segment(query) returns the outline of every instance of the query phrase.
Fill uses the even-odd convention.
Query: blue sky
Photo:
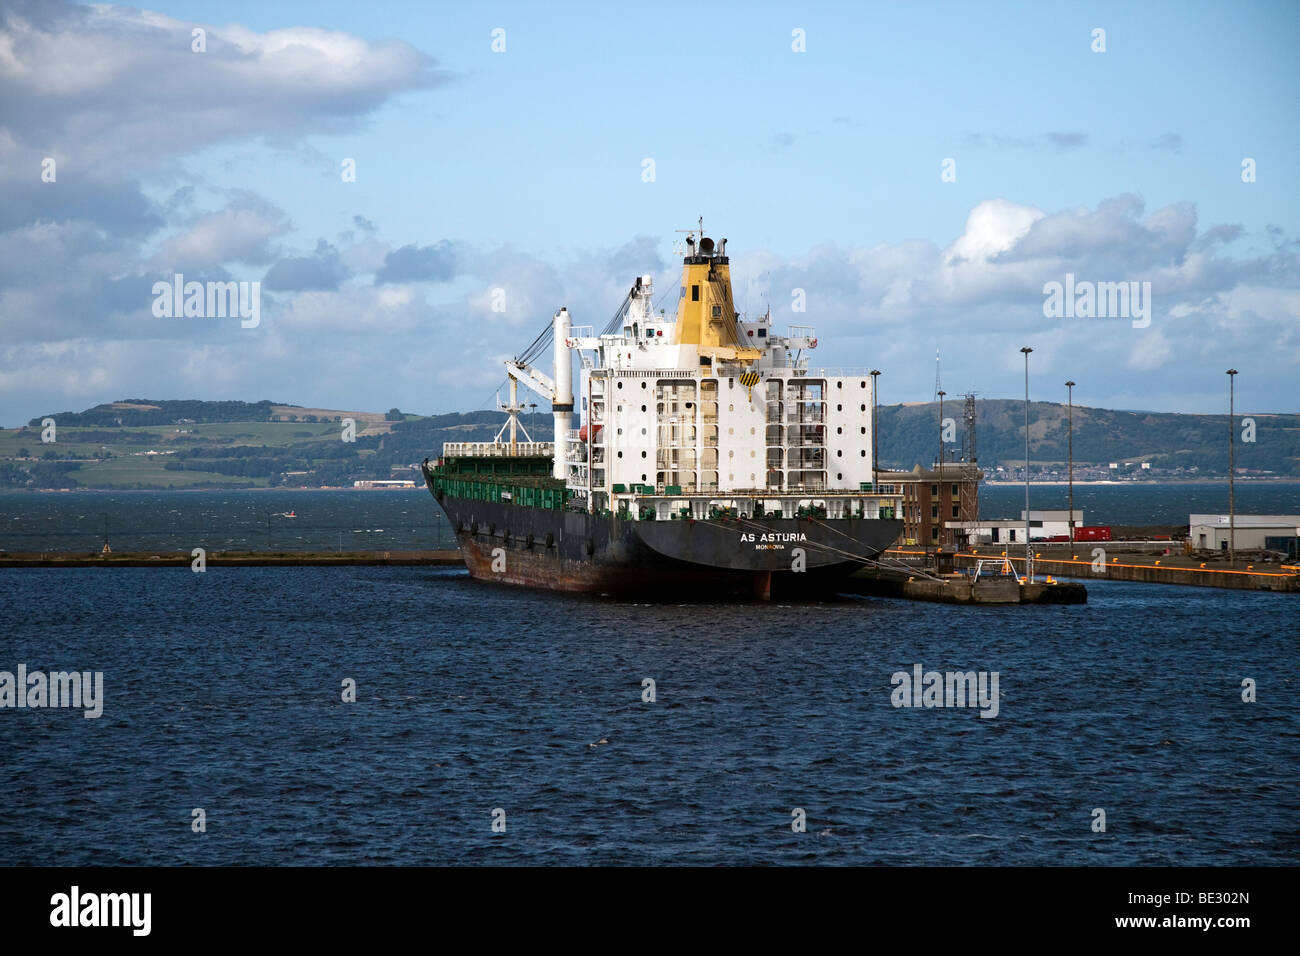
[[[705,213],[739,243],[793,255],[820,242],[866,243],[921,238],[949,242],[975,203],[996,195],[1054,210],[1136,191],[1152,209],[1193,198],[1204,222],[1241,222],[1251,229],[1298,221],[1300,190],[1293,187],[1300,145],[1297,4],[789,4],[686,4],[625,7],[616,4],[236,3],[211,4],[162,2],[155,9],[195,22],[237,22],[261,31],[310,24],[378,40],[395,36],[434,56],[456,78],[451,85],[388,103],[353,135],[308,138],[323,154],[354,156],[365,165],[354,192],[399,243],[442,237],[511,241],[532,249],[582,250],[632,232],[667,236]],[[340,189],[332,203],[311,179],[327,174],[241,144],[203,156],[202,167],[217,176],[223,162],[235,162],[239,181],[292,205],[306,240],[338,230],[358,200]],[[1086,134],[1089,146],[1060,153],[1045,145],[993,147],[993,137],[1034,141],[1051,132]],[[1242,156],[1251,155],[1271,171],[1254,190],[1237,188]],[[957,183],[939,183],[939,161],[959,160]],[[1107,29],[1107,52],[1091,52],[1091,29]],[[640,181],[644,157],[657,160],[654,187]],[[506,29],[506,53],[491,53],[490,32]],[[790,51],[795,26],[807,32],[807,53]],[[1150,145],[1170,133],[1181,139],[1180,151]],[[972,133],[990,142],[981,149],[967,141]]]
[[[706,4],[158,3],[90,17],[85,7],[0,1],[14,55],[1,63],[0,167],[13,198],[0,248],[39,263],[0,272],[0,423],[126,397],[271,398],[308,405],[429,412],[477,408],[501,378],[499,360],[526,344],[561,303],[587,324],[603,325],[637,271],[675,286],[672,233],[697,219],[729,238],[739,304],[820,329],[824,365],[881,367],[883,400],[929,400],[935,347],[944,354],[944,388],[1002,398],[1019,394],[1020,345],[1036,347],[1031,383],[1036,397],[1061,399],[1069,377],[1083,405],[1217,412],[1224,403],[1224,368],[1236,365],[1241,406],[1258,411],[1300,411],[1300,268],[1297,264],[1300,4]],[[147,290],[153,279],[187,269],[191,277],[262,280],[268,285],[261,328],[154,319]],[[1046,319],[1041,286],[1069,271],[1095,281],[1152,281],[1155,310],[1148,329],[1121,319]],[[30,172],[48,155],[60,158],[60,183],[42,184]],[[205,54],[184,49],[194,25],[209,31]],[[486,308],[492,288],[509,294],[504,315]],[[792,289],[805,289],[809,312],[791,313]],[[1257,181],[1242,183],[1242,158],[1255,159]],[[356,159],[356,182],[341,182],[343,159]],[[505,53],[491,51],[493,29],[505,29]],[[956,182],[940,181],[944,159],[955,160]],[[795,28],[806,32],[806,53],[791,50]],[[1093,29],[1105,29],[1105,53],[1093,52]],[[654,182],[643,182],[643,160],[655,161]]]

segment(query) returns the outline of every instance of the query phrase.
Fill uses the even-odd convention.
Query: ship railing
[[[638,378],[692,379],[695,375],[695,371],[688,369],[666,368],[664,369],[617,369],[617,376],[623,378]],[[609,369],[603,369],[608,373]]]
[[[856,377],[869,380],[870,374],[869,368],[863,367],[825,367],[809,368],[805,367],[791,370],[795,376],[802,378],[824,377],[829,378],[849,378]]]
[[[820,483],[806,483],[764,488],[738,488],[719,490],[716,483],[698,486],[690,483],[682,483],[680,492],[667,493],[667,486],[663,484],[654,485],[653,490],[614,492],[616,498],[701,498],[705,497],[720,498],[789,499],[802,498],[901,499],[901,493],[883,493],[847,488],[830,488]],[[649,485],[639,486],[648,489]]]
[[[513,446],[508,442],[444,442],[443,458],[462,457],[545,457],[554,455],[554,444],[550,442],[516,442]]]

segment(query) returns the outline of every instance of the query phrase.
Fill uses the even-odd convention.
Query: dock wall
[[[1193,586],[1300,593],[1300,574],[1280,570],[1268,571],[1189,567],[1176,564],[1139,563],[1107,559],[1102,570],[1096,569],[1091,558],[1058,558],[1036,557],[1034,561],[1035,579],[1050,576],[1055,578],[1089,580],[1110,580]],[[954,568],[973,569],[979,560],[1002,560],[1001,551],[988,553],[958,552],[953,557]],[[904,560],[920,560],[926,552],[908,549],[891,549],[886,555]],[[1024,574],[1024,555],[1010,554],[1006,556],[1018,573]]]

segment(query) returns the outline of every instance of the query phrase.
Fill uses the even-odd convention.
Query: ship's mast
[[[688,237],[688,241],[693,242],[693,237],[697,234],[702,237],[704,233],[702,221],[702,216],[700,216],[698,220],[698,224],[697,228],[689,229],[679,229],[674,231],[678,233],[685,233]]]
[[[517,455],[517,431],[522,430],[525,438],[529,443],[533,441],[525,426],[518,418],[518,413],[527,406],[518,402],[518,381],[514,374],[509,374],[510,397],[508,403],[502,403],[498,400],[498,409],[507,413],[508,418],[493,440],[498,443],[508,427],[510,435],[510,455]]]

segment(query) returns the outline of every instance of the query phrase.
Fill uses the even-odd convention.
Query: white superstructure
[[[553,401],[555,472],[590,511],[628,506],[630,498],[675,515],[685,506],[693,513],[736,500],[738,509],[792,514],[806,506],[836,517],[877,517],[895,505],[894,496],[872,494],[874,380],[867,370],[812,368],[808,356],[818,343],[812,327],[794,326],[778,331],[767,314],[751,319],[734,311],[725,243],[689,232],[675,317],[653,312],[653,277],[637,276],[618,314],[599,335],[589,326],[573,326],[567,309],[560,309],[552,321],[553,378],[528,363],[544,354],[542,336],[524,356],[506,363],[510,376]],[[579,357],[579,402],[572,404],[572,356]],[[572,428],[572,411],[577,411],[580,428]]]

